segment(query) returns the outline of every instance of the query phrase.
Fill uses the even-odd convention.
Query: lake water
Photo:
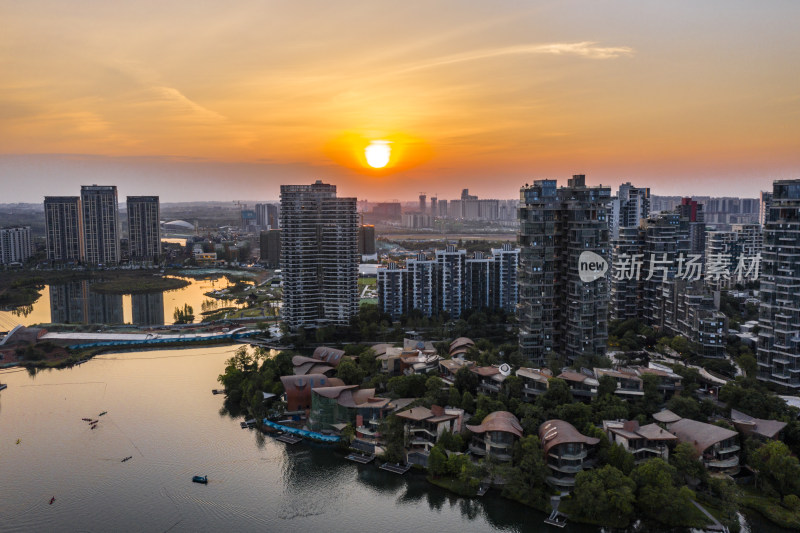
[[[224,301],[204,296],[207,292],[226,288],[231,285],[226,277],[209,277],[202,279],[179,277],[189,282],[188,286],[175,290],[133,295],[92,293],[89,281],[78,281],[62,284],[45,286],[39,298],[31,306],[21,307],[12,311],[0,311],[0,329],[10,329],[16,324],[29,325],[47,323],[85,323],[160,325],[174,323],[174,310],[187,304],[193,308],[196,322],[202,321],[201,312],[222,307],[240,307],[234,300]]]
[[[543,524],[544,515],[491,493],[482,498],[464,499],[428,484],[419,473],[399,476],[378,470],[375,466],[350,464],[334,448],[306,443],[289,446],[250,430],[240,430],[239,421],[222,412],[223,396],[210,393],[221,385],[215,380],[236,346],[209,347],[105,354],[72,369],[44,371],[31,377],[26,370],[13,369],[0,372],[0,381],[10,386],[0,393],[0,531],[218,531],[335,532],[369,531],[402,532],[531,532],[560,531]],[[563,531],[588,532],[597,529],[570,523]],[[208,486],[191,483],[192,475],[208,475]],[[753,531],[778,531],[760,522],[753,524]],[[93,431],[83,417],[100,420]]]

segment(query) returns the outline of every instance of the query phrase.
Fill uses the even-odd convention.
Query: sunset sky
[[[589,183],[650,185],[654,194],[756,196],[778,178],[800,178],[800,1],[573,1],[237,2],[140,0],[135,2],[0,0],[0,202],[39,202],[44,194],[77,194],[80,184],[117,184],[121,195],[157,194],[165,201],[278,199],[279,184],[324,180],[338,185],[340,194],[372,200],[410,199],[421,193],[454,199],[465,186],[480,197],[514,198],[526,181],[585,173]],[[393,158],[385,170],[365,166],[364,149],[373,139],[389,142]]]

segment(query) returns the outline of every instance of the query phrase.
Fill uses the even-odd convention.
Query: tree
[[[512,464],[514,468],[508,482],[503,489],[503,495],[526,504],[542,509],[547,505],[548,493],[545,483],[547,471],[540,440],[537,436],[530,435],[524,437],[514,444]]]
[[[466,366],[462,366],[456,373],[454,381],[455,386],[457,387],[460,393],[470,392],[474,394],[477,388],[479,378],[475,373],[469,370]]]
[[[592,420],[592,409],[589,405],[578,402],[576,403],[568,403],[559,405],[555,410],[556,417],[572,424],[575,428],[584,428],[587,424],[591,424]]]
[[[460,407],[462,403],[462,398],[457,388],[455,387],[450,387],[448,396],[448,400],[447,405],[453,407]]]
[[[547,412],[553,412],[559,405],[571,403],[573,399],[569,386],[565,380],[557,378],[549,378],[547,391],[538,398],[539,405]]]
[[[192,306],[184,304],[183,308],[176,307],[173,314],[174,324],[185,324],[194,322],[194,314]]]
[[[447,456],[438,444],[432,448],[428,460],[428,469],[430,474],[436,477],[448,474]]]
[[[343,359],[337,367],[336,372],[336,376],[348,385],[359,385],[363,380],[363,374],[354,361],[350,359]]]
[[[412,397],[419,398],[425,395],[426,391],[426,383],[428,376],[421,374],[414,374],[406,376],[397,376],[390,378],[387,384],[387,388],[391,393],[397,397]]]
[[[513,375],[507,377],[503,383],[503,388],[507,397],[510,398],[515,398],[519,399],[522,398],[523,382],[522,378]]]
[[[670,526],[677,526],[684,525],[680,519],[688,515],[695,494],[685,486],[678,488],[675,483],[676,469],[660,458],[653,458],[637,466],[632,473],[632,478],[637,487],[637,507],[643,516]]]
[[[694,446],[687,442],[682,442],[677,445],[674,451],[669,458],[670,464],[676,468],[677,472],[683,479],[685,483],[695,484],[699,481],[703,481],[707,478],[707,473],[703,464],[699,459],[699,455]]]
[[[602,375],[599,380],[598,393],[597,397],[602,398],[607,395],[613,395],[617,388],[617,384],[616,380],[612,377],[608,375]]]
[[[384,457],[387,461],[397,463],[405,460],[405,428],[402,420],[396,416],[392,414],[383,419],[379,427],[380,433],[386,443]]]
[[[437,376],[432,376],[427,378],[425,385],[426,389],[425,397],[428,403],[441,405],[444,404],[449,396],[449,392],[445,387],[445,383]]]
[[[467,389],[463,395],[461,404],[461,408],[468,413],[475,413],[475,402],[471,393]]]
[[[601,460],[607,464],[619,470],[625,475],[630,475],[635,465],[634,456],[623,447],[622,445],[614,443],[615,444],[610,444]]]
[[[768,488],[775,492],[782,497],[791,494],[800,495],[800,464],[797,458],[792,456],[788,447],[782,441],[771,440],[756,450],[750,457],[750,465],[758,472],[757,479],[762,489]]]
[[[634,509],[636,484],[622,472],[613,466],[607,465],[599,469],[588,471],[583,471],[577,474],[574,495],[576,506],[582,516],[592,519],[593,521],[618,527],[626,527],[633,515]]]
[[[592,409],[594,413],[594,422],[600,424],[604,420],[627,420],[629,416],[629,403],[615,394],[606,394],[596,399],[592,404]],[[602,376],[603,378],[608,377],[613,380],[610,376]]]

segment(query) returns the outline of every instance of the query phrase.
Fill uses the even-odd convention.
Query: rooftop
[[[594,445],[598,443],[600,439],[583,435],[573,426],[569,423],[563,420],[553,419],[545,422],[539,428],[539,436],[542,442],[544,454],[547,455],[554,446],[565,443],[583,443],[589,445]]]
[[[488,431],[497,431],[511,433],[521,438],[523,435],[523,431],[518,419],[512,413],[505,411],[495,411],[486,416],[480,425],[466,425],[467,428],[474,433],[484,433]]]

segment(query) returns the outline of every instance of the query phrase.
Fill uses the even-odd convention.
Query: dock
[[[296,444],[302,441],[302,438],[289,434],[282,434],[274,438],[277,440],[289,444]]]
[[[552,496],[551,499],[551,503],[552,511],[548,518],[544,519],[544,523],[550,525],[561,528],[565,527],[567,520],[567,516],[559,512],[558,509],[560,502],[560,496]]]
[[[360,464],[367,464],[371,462],[375,459],[375,455],[371,454],[368,455],[355,453],[350,453],[345,459],[356,462]]]
[[[411,469],[411,465],[408,464],[404,465],[390,463],[386,463],[382,464],[379,468],[396,474],[403,475]]]

